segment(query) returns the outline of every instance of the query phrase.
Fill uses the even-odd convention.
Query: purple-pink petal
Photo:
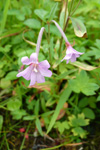
[[[32,53],[30,57],[30,61],[33,63],[38,64],[38,62],[37,53]]]
[[[31,79],[29,87],[30,86],[31,86],[35,84],[37,78],[37,74],[33,71],[31,73]]]
[[[32,63],[32,61],[26,56],[24,57],[22,57],[21,61],[24,65],[28,65]]]
[[[39,66],[40,66],[44,68],[50,68],[50,65],[48,61],[46,60],[45,60],[41,62],[40,61]]]
[[[43,75],[39,72],[36,74],[36,79],[37,83],[44,83],[45,81],[45,79]]]
[[[18,73],[17,76],[17,77],[21,77],[21,76],[25,78],[26,80],[30,80],[31,78],[32,66],[27,67],[24,71]]]
[[[39,67],[39,70],[42,75],[47,77],[51,77],[52,76],[52,72],[49,70],[45,68]]]

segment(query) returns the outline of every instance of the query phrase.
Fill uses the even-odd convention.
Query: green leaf
[[[34,120],[35,118],[35,116],[33,115],[29,115],[24,117],[23,116],[23,120]]]
[[[73,128],[72,131],[75,137],[76,136],[81,136],[79,137],[84,138],[86,135],[86,131],[84,130],[80,127],[75,127],[77,128]]]
[[[14,99],[10,100],[7,104],[7,106],[8,110],[13,111],[17,110],[21,107],[22,103],[19,99]]]
[[[21,109],[22,110],[16,110],[11,112],[11,114],[13,117],[13,119],[18,120],[20,119],[27,114],[25,110]]]
[[[59,100],[54,113],[52,117],[48,128],[47,133],[49,133],[53,126],[58,116],[61,109],[66,101],[68,101],[68,99],[71,93],[71,90],[68,86],[62,93]]]
[[[46,17],[48,13],[49,12],[42,9],[35,9],[34,12],[41,20],[45,21],[46,19]]]
[[[73,65],[84,70],[90,71],[95,69],[98,68],[87,64],[85,64],[84,63],[77,61],[73,62],[75,63],[70,63]]]
[[[59,80],[63,79],[68,75],[75,72],[76,71],[78,70],[76,69],[72,69],[70,70],[69,70],[57,76],[56,79]]]
[[[37,117],[39,113],[39,100],[37,100],[35,105],[34,112],[34,113]]]
[[[60,12],[59,23],[62,29],[63,29],[64,26],[64,24],[67,21],[67,18],[68,18],[68,9],[66,10],[66,5],[67,5],[67,2],[65,0],[63,4],[63,6],[61,12]],[[65,13],[66,13],[66,19],[65,19]],[[65,11],[66,11],[66,12]],[[65,19],[65,20],[64,19]]]
[[[37,118],[35,122],[37,128],[41,136],[43,136],[43,134],[41,126],[40,120]]]
[[[1,131],[3,124],[3,117],[4,116],[0,115],[0,131]]]
[[[57,121],[59,122],[56,122],[54,127],[57,128],[61,135],[63,133],[65,129],[69,129],[70,127],[67,121],[61,122]]]
[[[5,78],[7,80],[13,80],[17,79],[16,75],[19,73],[16,71],[12,71],[8,73]]]
[[[58,2],[54,4],[52,8],[48,17],[50,21],[55,17],[55,14],[57,10],[58,6]]]
[[[86,117],[90,119],[95,119],[95,115],[92,109],[88,108],[85,108],[82,110]]]
[[[37,19],[31,18],[29,19],[28,19],[24,21],[24,25],[28,26],[29,28],[36,29],[40,29],[41,28],[41,24]]]
[[[100,88],[99,87],[97,84],[93,83],[91,83],[87,74],[85,71],[81,71],[79,75],[77,75],[76,79],[71,80],[70,79],[69,84],[71,88],[74,92],[78,93],[82,92],[84,94],[88,96],[90,95],[94,95],[96,90]]]
[[[82,108],[87,106],[88,104],[88,98],[86,97],[82,99],[79,101],[79,107],[81,107]]]
[[[81,20],[75,18],[71,18],[74,29],[74,31],[76,35],[76,36],[81,37],[83,37],[86,32],[86,28],[84,24],[83,24]]]
[[[11,87],[11,83],[8,79],[8,81],[4,78],[2,78],[0,82],[0,87],[4,89],[9,87],[10,85]]]
[[[74,115],[70,116],[69,118],[69,122],[70,126],[74,127],[81,126],[85,126],[89,124],[89,119],[85,119],[85,116],[82,112],[80,115],[79,113],[77,117]]]

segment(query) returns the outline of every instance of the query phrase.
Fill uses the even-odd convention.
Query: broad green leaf
[[[85,97],[79,101],[79,107],[81,107],[82,108],[87,106],[88,104],[88,99],[89,98]]]
[[[8,110],[13,111],[17,110],[21,107],[22,103],[19,99],[15,98],[14,98],[8,102],[7,105]]]
[[[16,71],[12,71],[8,73],[5,78],[7,80],[13,80],[17,79],[16,75],[19,73]]]
[[[4,116],[0,115],[0,131],[1,131],[3,124],[3,117]]]
[[[36,126],[36,127],[38,130],[41,136],[43,136],[43,134],[41,126],[40,120],[37,118],[35,122]]]
[[[71,63],[71,64],[84,70],[90,71],[95,69],[98,68],[87,64],[85,64],[84,63],[77,61],[73,62],[75,63]]]
[[[78,114],[78,116],[77,121],[79,126],[85,126],[89,124],[89,119],[85,119],[85,115],[82,113],[80,114]]]
[[[68,101],[68,99],[71,93],[71,90],[68,86],[62,93],[60,96],[60,98],[57,105],[54,113],[52,117],[48,128],[47,133],[49,133],[53,126],[58,116],[61,109],[66,101]]]
[[[89,108],[85,108],[84,107],[83,112],[87,118],[91,119],[95,119],[95,115],[92,109]]]
[[[8,80],[8,81],[4,78],[2,78],[0,82],[0,87],[4,89],[9,87],[10,85],[11,87],[11,81]]]
[[[79,113],[77,117],[74,115],[73,115],[67,118],[69,118],[69,125],[73,127],[81,126],[85,126],[89,124],[89,119],[85,119],[85,116],[82,112],[80,115]]]
[[[41,20],[46,21],[46,16],[47,18],[48,11],[41,9],[35,9],[34,12]]]
[[[36,29],[40,29],[41,28],[41,24],[37,19],[31,18],[29,19],[28,19],[24,21],[24,25],[28,26],[29,28]]]
[[[76,136],[81,136],[79,137],[84,138],[86,135],[86,131],[84,130],[80,127],[75,127],[77,128],[73,128],[72,131],[75,137]]]
[[[55,17],[55,13],[56,13],[58,7],[58,3],[55,3],[52,8],[48,17],[48,18],[50,21]]]
[[[94,95],[96,90],[100,88],[99,87],[97,84],[90,82],[90,80],[86,72],[85,71],[81,71],[79,75],[77,75],[76,79],[71,80],[70,79],[69,84],[71,88],[74,92],[78,93],[82,92],[84,94],[88,96],[90,95]]]
[[[56,122],[54,127],[57,128],[61,135],[63,133],[66,128],[68,130],[70,127],[67,121],[61,122],[57,121],[59,122]]]
[[[71,17],[72,22],[74,29],[74,33],[75,31],[76,36],[81,37],[83,37],[86,32],[86,28],[84,24],[83,24],[81,20],[74,18]]]
[[[13,119],[18,120],[20,119],[27,114],[25,110],[22,109],[20,110],[11,111],[11,115],[13,116]]]

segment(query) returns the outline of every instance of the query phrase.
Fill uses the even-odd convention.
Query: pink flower
[[[20,128],[19,131],[20,132],[22,133],[25,132],[25,128]]]
[[[27,56],[23,57],[22,57],[21,61],[23,64],[24,65],[29,65],[25,70],[18,73],[17,76],[17,77],[21,77],[21,76],[27,80],[30,80],[30,85],[28,86],[33,86],[37,81],[37,83],[41,83],[45,82],[45,78],[43,77],[51,77],[52,73],[50,70],[47,69],[50,68],[50,65],[47,60],[41,61],[43,62],[38,62],[38,55],[39,53],[41,40],[44,29],[44,27],[42,27],[39,34],[37,42],[36,51],[36,53],[32,53],[29,59]]]
[[[76,57],[77,58],[84,53],[81,53],[72,48],[71,44],[69,43],[67,38],[65,34],[59,25],[55,20],[52,20],[52,21],[56,26],[60,32],[66,43],[67,48],[66,55],[61,61],[66,60],[68,61],[65,63],[69,63],[69,59],[71,62],[75,62],[76,61]]]
[[[37,54],[36,53],[32,53],[29,59],[26,55],[24,58],[23,56],[21,60],[24,65],[29,65],[29,67],[28,67],[23,71],[17,74],[17,77],[21,77],[21,76],[25,78],[26,80],[30,80],[30,86],[34,85],[37,81],[37,83],[41,83],[45,82],[45,78],[43,77],[51,77],[52,73],[50,70],[47,69],[50,68],[50,65],[47,60],[41,61],[43,62],[38,62]]]
[[[77,51],[73,48],[69,42],[66,42],[67,49],[66,54],[66,56],[61,60],[64,61],[62,60],[67,60],[66,64],[67,63],[68,65],[69,61],[74,62],[76,61],[76,57],[77,59],[80,55],[84,54]]]

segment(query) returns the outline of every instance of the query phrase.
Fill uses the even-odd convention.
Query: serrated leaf
[[[93,83],[91,83],[87,74],[85,71],[81,71],[79,75],[77,75],[76,79],[71,80],[70,79],[69,84],[71,88],[74,92],[78,93],[82,92],[84,94],[88,96],[90,95],[94,95],[96,90],[100,88],[99,87],[97,84]]]
[[[65,129],[69,129],[70,127],[67,121],[61,122],[58,121],[57,123],[56,121],[55,128],[57,128],[61,135],[63,133]]]
[[[72,23],[74,28],[74,33],[75,31],[76,36],[81,37],[83,37],[84,36],[86,32],[86,28],[84,24],[83,25],[82,21],[76,18],[72,18],[71,16]]]
[[[79,113],[77,117],[74,115],[70,116],[69,118],[69,122],[70,126],[74,127],[81,126],[85,126],[89,124],[89,119],[85,119],[85,116],[82,112],[80,115]]]
[[[72,131],[75,137],[76,136],[81,136],[79,137],[84,138],[86,135],[86,131],[84,130],[80,127],[75,127],[77,128],[73,128]]]

